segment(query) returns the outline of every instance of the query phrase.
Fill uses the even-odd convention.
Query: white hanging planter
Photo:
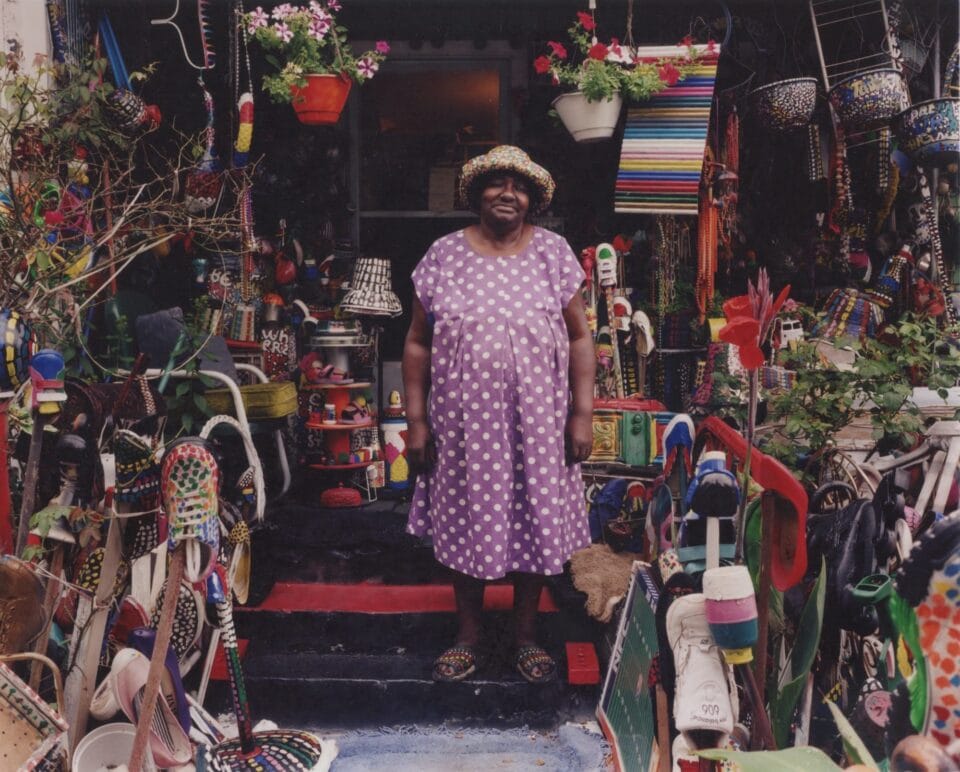
[[[581,91],[563,93],[552,102],[552,106],[557,112],[565,126],[577,142],[594,142],[609,138],[614,134],[622,106],[622,98],[618,93],[607,100],[589,102]]]

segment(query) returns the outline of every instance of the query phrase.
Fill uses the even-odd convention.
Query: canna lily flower
[[[761,267],[756,286],[748,280],[748,294],[729,298],[723,305],[723,310],[727,323],[719,332],[719,338],[726,343],[737,346],[739,358],[745,369],[754,371],[764,363],[764,356],[760,346],[767,336],[772,326],[773,320],[786,300],[790,290],[790,285],[786,285],[774,300],[770,290],[768,273]]]

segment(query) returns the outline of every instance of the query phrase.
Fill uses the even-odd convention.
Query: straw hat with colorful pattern
[[[538,214],[544,211],[549,205],[555,190],[555,182],[548,171],[531,160],[527,153],[515,146],[507,145],[496,146],[485,154],[467,161],[462,168],[459,183],[459,193],[462,201],[468,201],[471,188],[482,176],[492,172],[513,172],[527,177],[538,191],[538,200],[536,206],[531,208],[531,214]]]

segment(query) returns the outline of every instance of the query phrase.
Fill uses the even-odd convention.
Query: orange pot
[[[307,87],[290,86],[293,97],[292,104],[301,122],[310,125],[330,125],[338,122],[352,85],[352,80],[345,76],[330,74],[307,74]]]

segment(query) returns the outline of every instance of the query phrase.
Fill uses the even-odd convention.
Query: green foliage
[[[836,724],[841,738],[848,763],[864,765],[874,770],[880,770],[864,743],[840,709],[833,701],[826,701]]]
[[[259,9],[244,16],[243,23],[264,52],[266,61],[277,72],[263,76],[263,89],[275,103],[292,102],[291,86],[304,87],[307,83],[307,74],[337,74],[360,84],[373,77],[390,48],[384,41],[377,42],[377,48],[355,56],[349,47],[346,28],[335,21],[333,10],[329,6],[321,7],[321,3],[311,3],[310,6],[293,6],[280,18],[268,17]]]
[[[859,417],[870,417],[874,439],[884,447],[910,448],[924,428],[920,411],[910,401],[915,385],[927,386],[945,398],[949,387],[955,384],[960,376],[960,357],[955,347],[946,342],[951,331],[940,330],[932,318],[905,313],[899,322],[888,327],[881,339],[849,344],[857,353],[852,369],[846,372],[824,366],[812,343],[800,343],[787,365],[797,372],[796,386],[791,390],[772,396],[768,404],[770,421],[783,423],[779,440],[773,440],[764,448],[788,464],[796,464],[799,453],[805,449],[813,453],[824,447],[835,434]]]
[[[607,44],[594,41],[595,27],[590,13],[579,12],[576,20],[567,30],[575,55],[571,56],[563,44],[553,41],[549,43],[549,52],[536,58],[533,64],[537,73],[550,76],[554,84],[579,89],[590,102],[609,100],[618,94],[631,101],[640,102],[684,78],[698,60],[699,54],[686,40],[687,50],[683,55],[660,58],[656,62],[640,61],[634,52],[612,40]]]
[[[200,375],[199,377],[173,381],[167,385],[165,399],[167,410],[167,431],[175,435],[196,433],[200,430],[202,422],[214,414],[204,395],[205,389],[218,387],[217,381]],[[185,334],[179,339],[172,358],[177,360],[185,353],[197,351],[207,340],[209,332],[200,326],[208,304],[207,296],[196,299],[191,314],[186,318]],[[198,358],[192,358],[180,368],[195,374],[199,368]]]
[[[761,751],[749,752],[720,749],[712,749],[695,752],[700,756],[711,760],[732,762],[741,772],[836,772],[840,769],[822,750],[809,746],[804,746],[775,751]]]

